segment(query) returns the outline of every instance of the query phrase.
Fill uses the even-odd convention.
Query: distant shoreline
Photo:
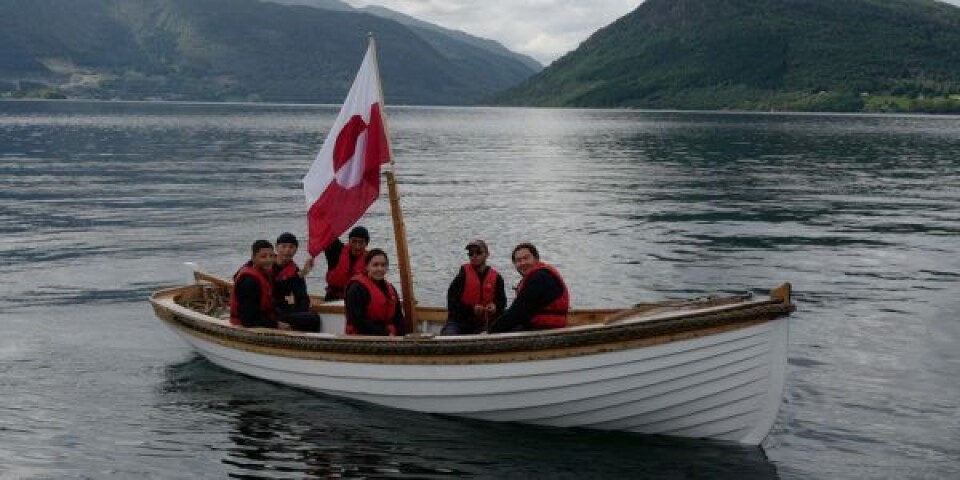
[[[960,115],[960,99],[953,99],[954,104],[953,109],[944,111],[908,110],[866,110],[836,111],[724,108],[716,109],[694,108],[657,108],[622,106],[605,107],[595,106],[528,106],[483,104],[463,105],[430,105],[388,104],[386,109],[399,108],[438,108],[445,109],[468,108],[529,108],[533,109],[629,111],[665,113],[697,113],[747,115],[815,115],[838,116],[852,115],[857,116],[953,116]],[[76,103],[130,104],[185,105],[228,105],[260,107],[338,108],[340,104],[322,103],[231,101],[199,100],[166,100],[76,98],[6,97],[0,96],[0,102],[53,102]]]

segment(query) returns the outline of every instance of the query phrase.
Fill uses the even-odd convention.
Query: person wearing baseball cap
[[[487,330],[491,322],[503,312],[506,306],[506,297],[503,277],[486,263],[489,256],[489,250],[485,241],[477,239],[469,242],[466,247],[469,262],[463,264],[448,288],[447,298],[448,308],[448,318],[441,335],[474,334]]]

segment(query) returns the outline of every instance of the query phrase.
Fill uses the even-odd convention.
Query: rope
[[[227,296],[223,294],[222,289],[212,284],[201,284],[202,290],[202,296],[188,299],[183,302],[183,306],[208,316],[218,316],[228,309],[228,303]]]

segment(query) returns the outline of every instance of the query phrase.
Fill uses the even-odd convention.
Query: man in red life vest
[[[553,267],[540,261],[538,252],[535,246],[529,243],[523,243],[514,248],[512,258],[515,267],[522,276],[515,300],[502,316],[490,327],[489,332],[494,333],[522,330],[535,330],[561,328],[567,325],[566,315],[569,309],[569,292],[559,272]]]
[[[343,299],[347,283],[356,275],[364,273],[366,248],[370,240],[369,232],[363,226],[357,226],[348,233],[348,246],[336,238],[324,251],[328,266],[328,270],[326,276],[327,288],[324,300],[329,301]]]
[[[490,325],[506,308],[506,297],[503,277],[495,270],[486,264],[490,251],[483,240],[474,240],[466,246],[469,262],[461,266],[458,273],[449,286],[447,294],[448,320],[441,333],[442,335],[475,334],[486,330]]]
[[[234,276],[234,286],[231,291],[230,302],[230,321],[232,325],[239,326],[290,329],[289,325],[284,322],[277,322],[274,310],[274,300],[272,282],[272,273],[275,255],[273,246],[268,240],[256,240],[251,247],[251,260],[241,267]]]
[[[310,299],[308,295],[305,278],[313,268],[313,259],[308,259],[301,270],[293,259],[298,251],[298,240],[292,233],[284,232],[276,239],[276,260],[272,268],[273,288],[274,303],[278,320],[290,324],[294,330],[316,332],[320,330],[320,316],[310,311]]]

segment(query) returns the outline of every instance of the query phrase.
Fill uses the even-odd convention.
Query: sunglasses
[[[468,251],[468,256],[470,257],[479,256],[483,254],[484,253],[480,250],[474,250],[472,249]]]

